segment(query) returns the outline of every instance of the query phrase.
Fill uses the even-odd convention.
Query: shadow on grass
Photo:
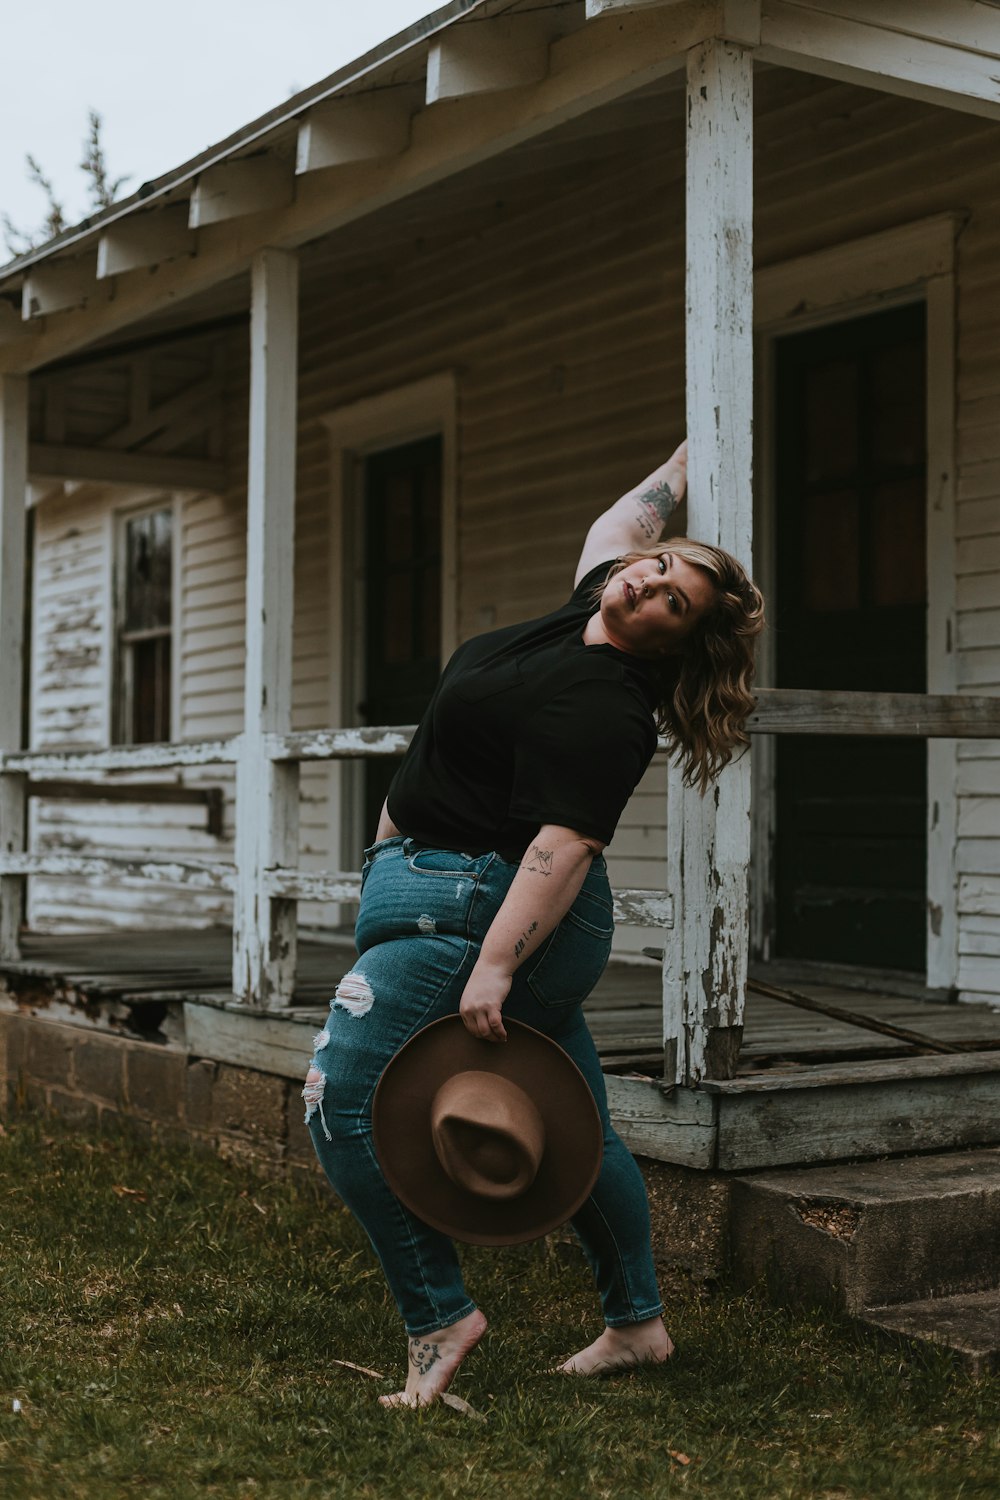
[[[454,1390],[488,1418],[481,1424],[442,1406],[418,1412],[386,1412],[374,1398],[397,1385],[405,1356],[400,1327],[365,1239],[350,1216],[320,1189],[261,1178],[209,1156],[137,1143],[126,1136],[86,1136],[48,1122],[14,1125],[0,1139],[0,1227],[5,1281],[0,1313],[0,1471],[4,1500],[87,1496],[354,1497],[492,1497],[500,1490],[520,1500],[623,1500],[684,1494],[740,1500],[763,1497],[995,1498],[999,1447],[996,1384],[970,1382],[941,1355],[904,1356],[827,1313],[779,1311],[761,1299],[674,1279],[666,1292],[678,1353],[668,1367],[592,1383],[546,1373],[598,1330],[595,1299],[581,1255],[557,1238],[505,1251],[467,1249],[463,1257],[469,1289],[491,1317],[491,1331],[461,1372]],[[342,1368],[341,1359],[385,1372],[384,1382]]]

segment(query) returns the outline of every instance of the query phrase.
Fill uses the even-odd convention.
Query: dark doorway
[[[365,700],[359,707],[365,723],[377,725],[417,723],[425,708],[440,672],[441,524],[441,438],[434,437],[375,453],[365,459],[363,481],[366,615],[365,628]],[[369,843],[374,837],[381,807],[398,762],[394,759],[364,761],[364,838]]]
[[[776,650],[778,686],[864,691],[926,691],[925,429],[925,313],[922,303],[779,339],[776,348],[776,537],[777,569]],[[925,969],[926,743],[920,740],[781,736],[776,751],[775,932],[777,956],[921,972]]]

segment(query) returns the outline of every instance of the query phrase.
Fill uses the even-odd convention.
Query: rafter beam
[[[188,224],[191,230],[271,210],[279,210],[291,204],[294,196],[294,177],[285,162],[266,157],[237,160],[209,168],[199,178],[190,201]]]
[[[381,91],[373,96],[336,100],[311,110],[299,130],[297,145],[297,174],[321,169],[396,156],[409,144],[411,109],[407,100],[385,96],[391,91]]]
[[[84,307],[95,291],[95,267],[92,259],[88,257],[74,262],[54,262],[39,266],[28,273],[24,281],[22,291],[22,318],[26,320],[52,313]]]
[[[426,101],[429,106],[443,100],[512,89],[536,83],[545,77],[548,69],[549,35],[540,21],[532,16],[511,18],[493,18],[489,22],[471,21],[449,30],[431,45],[427,60]]]
[[[29,453],[29,468],[33,482],[58,479],[90,480],[107,483],[130,483],[142,485],[161,485],[166,488],[218,491],[224,487],[226,476],[225,466],[217,461],[148,453],[129,453],[101,448],[74,447],[48,444],[32,444]]]
[[[100,279],[164,263],[195,252],[196,237],[188,225],[188,206],[183,204],[134,216],[112,227],[101,236],[98,242],[96,276]]]

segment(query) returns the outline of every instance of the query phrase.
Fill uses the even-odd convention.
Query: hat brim
[[[373,1103],[374,1146],[382,1171],[393,1193],[423,1222],[464,1243],[487,1245],[517,1244],[537,1239],[571,1218],[587,1199],[600,1172],[603,1150],[603,1133],[598,1110],[587,1082],[574,1062],[556,1042],[523,1023],[506,1019],[507,1043],[488,1043],[471,1035],[457,1014],[429,1024],[408,1041],[387,1065],[379,1081]],[[455,1184],[445,1172],[434,1149],[430,1123],[432,1103],[444,1080],[465,1070],[487,1071],[509,1079],[527,1092],[542,1115],[546,1145],[534,1182],[521,1196],[501,1202],[487,1200]]]

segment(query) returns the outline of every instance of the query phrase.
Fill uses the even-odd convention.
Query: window
[[[119,536],[117,576],[115,706],[115,740],[119,743],[153,743],[169,740],[171,727],[172,561],[172,509],[164,507],[131,514],[123,519]]]

